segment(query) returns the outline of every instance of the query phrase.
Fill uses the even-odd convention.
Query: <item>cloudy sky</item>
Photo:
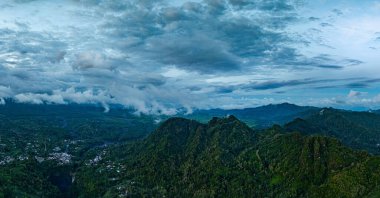
[[[12,98],[19,102],[36,103],[98,103],[106,107],[112,104],[119,104],[142,113],[155,113],[174,114],[176,109],[233,108],[252,107],[272,103],[290,102],[301,105],[328,106],[351,109],[360,107],[371,108],[380,108],[380,1],[368,0],[315,0],[311,1],[293,0],[119,0],[0,0],[0,104],[5,103],[4,98]]]

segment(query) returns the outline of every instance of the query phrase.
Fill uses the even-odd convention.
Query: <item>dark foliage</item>
[[[303,119],[297,119],[285,125],[288,132],[298,131],[304,134],[317,134],[327,136],[334,137],[342,141],[346,145],[356,149],[360,149],[365,150],[373,154],[380,154],[380,115],[367,112],[359,112],[330,109],[322,109],[321,111]]]

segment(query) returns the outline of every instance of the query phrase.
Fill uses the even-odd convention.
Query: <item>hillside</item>
[[[346,197],[378,197],[380,174],[380,159],[357,149],[366,149],[372,153],[376,153],[372,140],[376,139],[378,133],[380,115],[331,109],[305,108],[288,104],[264,106],[251,111],[240,109],[240,116],[263,115],[260,120],[300,116],[304,119],[298,118],[283,127],[276,125],[270,128],[257,130],[242,122],[234,116],[212,119],[204,123],[183,118],[170,118],[156,127],[152,116],[136,116],[127,110],[116,108],[105,114],[102,108],[90,105],[37,105],[8,103],[0,107],[0,197],[168,197],[335,197],[339,195]]]
[[[330,109],[323,109],[320,111],[310,116],[295,120],[285,125],[286,130],[289,132],[298,131],[304,134],[310,135],[311,134],[317,134],[327,136],[334,137],[342,141],[346,145],[356,149],[362,149],[374,154],[380,154],[380,115],[367,112],[359,112]]]
[[[380,158],[371,156],[364,152],[354,151],[344,146],[335,139],[317,136],[304,136],[298,133],[283,134],[283,129],[277,125],[263,133],[255,132],[249,127],[232,116],[223,119],[215,118],[206,124],[202,124],[195,121],[178,118],[169,119],[144,141],[131,145],[110,148],[103,151],[102,160],[82,168],[77,174],[76,184],[79,189],[83,189],[81,196],[89,196],[102,195],[106,197],[126,196],[167,197],[337,197],[362,197],[378,195],[380,176]]]
[[[150,116],[140,116],[134,115],[132,111],[121,108],[113,108],[108,113],[104,112],[104,108],[94,105],[82,105],[72,104],[64,105],[42,104],[38,105],[34,104],[29,104],[15,103],[11,101],[7,101],[6,105],[0,105],[0,118],[4,121],[0,123],[0,130],[7,130],[16,128],[22,125],[24,130],[22,133],[28,136],[33,133],[32,131],[42,127],[54,129],[58,129],[62,131],[59,135],[65,134],[72,139],[84,139],[86,138],[97,139],[100,141],[131,140],[144,137],[153,130],[155,129],[154,118]],[[21,131],[19,128],[11,131]],[[7,134],[3,131],[2,135]]]
[[[72,175],[81,164],[85,155],[94,149],[132,141],[143,138],[156,127],[152,118],[145,116],[136,116],[122,109],[114,109],[105,114],[102,108],[90,105],[37,105],[12,103],[8,101],[6,105],[0,105],[0,197],[61,197],[65,197],[71,187]]]

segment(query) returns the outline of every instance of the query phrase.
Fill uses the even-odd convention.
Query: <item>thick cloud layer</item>
[[[0,104],[5,104],[4,98],[14,98],[17,102],[40,103],[100,103],[107,109],[110,104],[120,104],[141,113],[156,114],[175,114],[180,107],[190,111],[195,108],[238,108],[278,102],[291,102],[299,104],[328,105],[349,108],[356,106],[380,107],[376,99],[380,91],[377,87],[380,83],[377,76],[379,59],[378,50],[380,10],[375,1],[365,1],[360,4],[354,1],[340,2],[312,2],[297,0],[200,0],[196,1],[176,0],[130,0],[126,1],[96,0],[47,1],[41,0],[4,0],[0,4]]]

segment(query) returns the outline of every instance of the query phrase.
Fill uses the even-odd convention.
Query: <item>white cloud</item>
[[[346,96],[349,98],[353,98],[361,96],[368,94],[368,92],[362,92],[351,90],[350,90],[349,94]]]
[[[71,102],[81,104],[89,103],[96,104],[102,104],[105,109],[105,111],[109,111],[109,106],[106,104],[112,103],[112,98],[103,91],[96,92],[93,90],[78,91],[73,88],[70,88],[65,90],[54,90],[52,94],[48,94],[44,93],[43,94],[29,93],[24,93],[18,94],[14,96],[17,102],[25,103],[40,104],[48,103],[49,104],[67,104]]]
[[[311,13],[299,13],[297,1],[228,1],[198,0],[190,2],[185,0],[177,1],[130,0],[130,1],[91,0],[79,1],[49,1],[35,0],[28,3],[24,1],[5,0],[0,3],[0,98],[15,98],[18,102],[67,104],[71,102],[78,103],[100,103],[106,108],[111,104],[117,104],[136,109],[136,113],[161,114],[174,114],[178,108],[186,108],[189,112],[194,108],[238,108],[285,101],[301,104],[305,96],[312,97],[321,104],[327,104],[321,99],[328,93],[324,93],[325,89],[315,89],[330,86],[339,93],[345,93],[349,90],[364,86],[374,86],[378,82],[358,83],[354,79],[366,77],[377,78],[378,64],[378,56],[373,50],[359,52],[366,44],[369,35],[379,27],[375,20],[364,16],[352,21],[354,14],[344,11],[345,19],[323,17],[309,24],[302,19],[310,17]],[[373,92],[366,93],[353,90],[347,95],[340,96],[346,100],[362,100],[366,97],[373,96]],[[310,38],[305,30],[320,28],[320,22],[332,23],[332,27],[315,30],[316,34]],[[356,42],[357,49],[346,46]],[[342,76],[351,80],[338,81]],[[326,50],[322,43],[331,46]],[[353,60],[359,57],[364,63]]]
[[[110,64],[106,59],[104,55],[98,52],[95,52],[89,51],[87,52],[82,52],[77,55],[76,60],[73,66],[74,69],[84,70],[94,68],[109,68],[109,64]]]
[[[13,92],[12,93],[12,89],[9,87],[1,86],[0,84],[0,98],[2,98],[11,97]]]

